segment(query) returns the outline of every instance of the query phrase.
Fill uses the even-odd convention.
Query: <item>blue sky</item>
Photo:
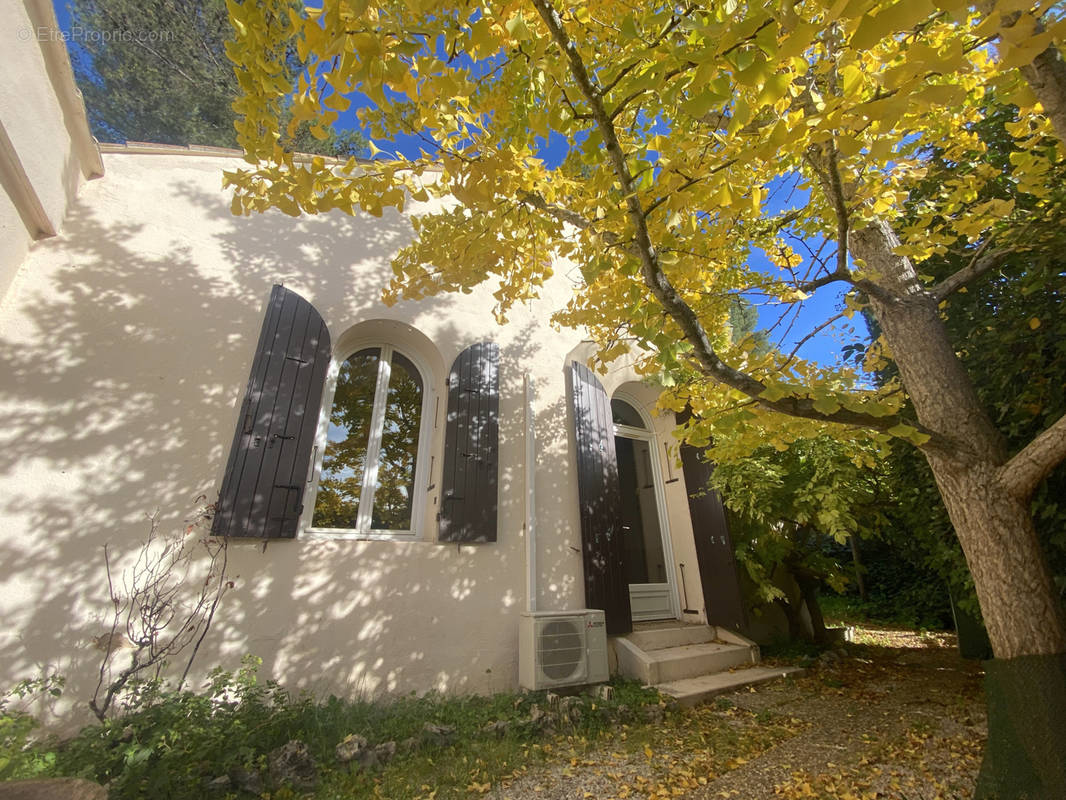
[[[752,295],[747,298],[758,306],[760,327],[766,329],[778,325],[771,335],[771,340],[787,352],[808,333],[841,309],[845,290],[844,286],[830,285],[821,289],[801,304],[784,307],[778,304],[766,304],[762,298]],[[855,334],[846,332],[845,325],[852,324],[856,326],[860,335],[866,337],[866,327],[859,316],[853,320],[835,324],[810,339],[798,352],[801,357],[828,365],[837,361],[843,344],[855,340]],[[397,152],[412,158],[420,155],[420,150],[427,147],[425,140],[415,136],[400,135],[390,142],[376,140],[375,144],[387,152]],[[554,133],[539,154],[550,167],[557,166],[566,155],[569,144],[565,137]],[[370,105],[370,100],[360,95],[354,95],[349,109],[341,114],[336,124],[339,128],[360,128],[356,115],[359,108]],[[54,5],[61,29],[70,32],[70,14],[65,0],[55,0]],[[777,268],[768,261],[760,251],[752,253],[750,264],[756,269],[777,275]],[[781,315],[787,308],[792,313],[782,324]],[[782,210],[771,206],[771,213]],[[798,199],[793,195],[792,203]]]

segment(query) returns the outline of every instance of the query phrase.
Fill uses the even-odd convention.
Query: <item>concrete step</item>
[[[719,638],[717,628],[707,625],[675,625],[650,628],[637,628],[625,638],[644,651],[650,651],[686,645],[712,642]]]
[[[733,691],[737,689],[789,676],[798,677],[806,671],[801,667],[779,667],[751,666],[725,672],[703,675],[664,682],[654,686],[663,694],[673,697],[684,707],[691,707],[712,697]]]
[[[758,647],[720,642],[705,642],[648,650],[641,649],[626,637],[613,640],[621,674],[638,679],[647,685],[655,685],[721,671],[742,665],[757,663],[759,656]]]

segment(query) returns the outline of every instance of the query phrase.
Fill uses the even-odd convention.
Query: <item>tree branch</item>
[[[635,232],[629,251],[639,259],[643,281],[653,295],[680,328],[685,338],[693,347],[693,355],[702,372],[713,380],[731,387],[757,400],[761,406],[792,416],[886,431],[902,421],[897,417],[879,417],[842,408],[832,413],[818,412],[810,398],[795,396],[771,400],[762,397],[767,388],[763,382],[726,364],[714,350],[707,332],[695,312],[685,301],[664,272],[648,229],[646,211],[633,187],[633,179],[614,125],[604,106],[595,80],[589,73],[576,46],[566,33],[561,18],[549,0],[532,0],[557,47],[569,65],[570,73],[589,106],[594,119],[601,132],[607,154],[625,197],[627,213]],[[581,215],[573,215],[587,223]]]
[[[836,282],[841,282],[853,283],[852,275],[846,271],[842,273],[838,269],[819,278],[797,284],[794,288],[808,294],[826,285]]]
[[[1024,448],[1007,462],[999,471],[1000,480],[1014,496],[1027,501],[1037,487],[1066,457],[1066,415],[1064,415],[1035,438]]]
[[[985,253],[987,242],[974,255],[967,266],[949,276],[931,288],[929,292],[938,302],[943,300],[962,287],[983,275],[1001,266],[1014,251],[1014,248],[1005,248]]]

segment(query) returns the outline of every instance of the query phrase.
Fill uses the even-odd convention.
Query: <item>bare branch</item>
[[[816,279],[799,283],[796,287],[798,290],[808,294],[826,285],[836,282],[846,282],[850,284],[854,284],[853,277],[850,272],[846,271],[842,273],[838,270],[836,270]]]
[[[945,299],[959,289],[983,275],[1002,266],[1016,249],[1008,247],[985,253],[988,241],[974,254],[968,265],[949,276],[931,288],[929,292],[938,302]]]
[[[821,323],[801,338],[795,345],[787,357],[781,368],[782,370],[790,364],[802,346],[823,330],[827,328],[842,318],[846,316],[846,312],[840,312]]]
[[[189,537],[200,523],[208,519],[210,506],[200,510],[183,533],[172,536],[159,536],[158,515],[149,515],[150,530],[132,566],[122,573],[123,595],[117,594],[109,549],[105,546],[105,564],[112,614],[111,629],[96,640],[97,647],[103,651],[97,686],[88,704],[93,713],[103,722],[117,699],[143,673],[158,679],[170,658],[178,656],[191,645],[192,650],[178,684],[181,688],[211,624],[222,597],[234,585],[227,575],[227,543],[201,539],[190,541]],[[190,568],[201,546],[207,557],[206,576],[199,584],[199,591],[188,605],[181,597],[189,588]],[[119,648],[129,648],[129,660],[121,670],[111,665]],[[125,632],[120,626],[124,619]]]
[[[999,474],[1000,481],[1019,499],[1027,500],[1041,483],[1066,457],[1066,415],[1064,415],[1035,438],[1000,469]]]

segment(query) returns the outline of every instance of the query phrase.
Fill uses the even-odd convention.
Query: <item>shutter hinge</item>
[[[246,434],[251,433],[254,426],[254,415],[250,396],[246,396],[243,404],[244,406],[244,414],[242,426],[242,432]]]
[[[293,512],[298,516],[303,512],[302,497],[303,489],[303,485],[285,485],[275,484],[274,487],[276,489],[280,488],[289,491],[296,491],[296,498],[293,507]],[[279,518],[272,518],[283,520],[288,519],[288,517],[283,517]]]

